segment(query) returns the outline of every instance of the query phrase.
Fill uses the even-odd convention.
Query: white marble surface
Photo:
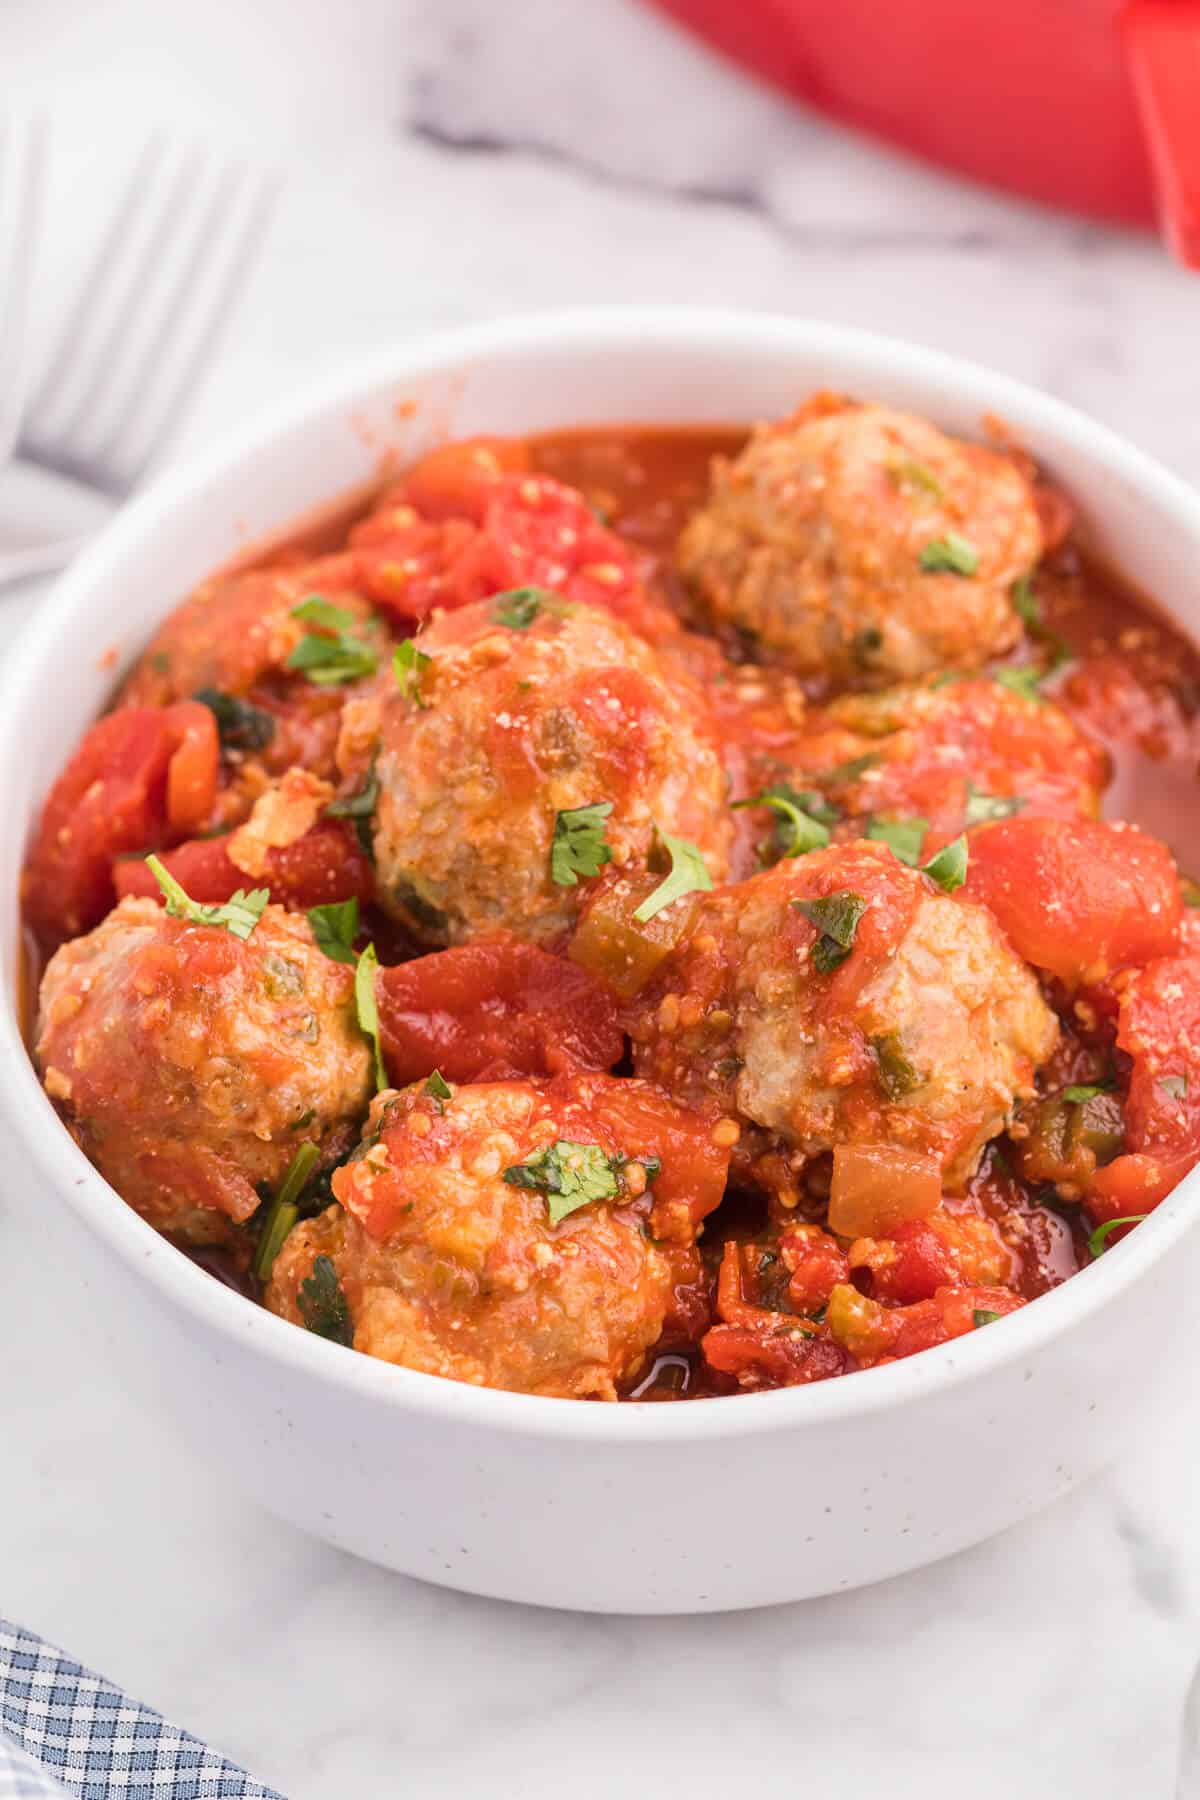
[[[199,1465],[142,1418],[104,1350],[103,1294],[81,1295],[64,1221],[34,1215],[11,1157],[0,1190],[0,1356],[3,1373],[0,1606],[218,1743],[295,1800],[406,1794],[600,1797],[670,1787],[695,1799],[759,1789],[1033,1800],[1200,1795],[1200,1459],[1194,1425],[1195,1370],[1155,1371],[1152,1321],[1129,1353],[1176,1390],[1170,1423],[1151,1446],[1040,1519],[954,1561],[867,1592],[755,1614],[668,1622],[552,1615],[440,1592],[374,1570],[299,1537],[243,1504],[220,1468]],[[619,0],[365,0],[339,8],[315,1],[5,0],[0,16],[4,92],[46,98],[58,126],[54,230],[38,314],[48,329],[131,147],[148,122],[165,120],[249,145],[286,169],[290,182],[253,285],[180,441],[194,444],[350,353],[443,323],[581,300],[693,299],[832,316],[950,347],[1034,380],[1122,429],[1190,478],[1200,481],[1200,288],[1146,240],[1055,217],[951,182],[789,112]],[[748,1470],[746,1530],[787,1532],[786,1495],[758,1496]]]

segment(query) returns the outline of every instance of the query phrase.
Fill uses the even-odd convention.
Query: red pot
[[[975,178],[1085,213],[1129,221],[1158,221],[1180,259],[1200,268],[1200,0],[918,0],[651,0],[726,54],[808,104]]]

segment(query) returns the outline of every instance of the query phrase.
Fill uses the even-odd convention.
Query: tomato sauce
[[[510,487],[501,501],[484,485],[470,497],[476,524],[502,503],[513,509],[503,558],[484,552],[454,521],[463,493],[434,457],[381,513],[378,493],[331,512],[328,521],[276,544],[251,567],[286,573],[317,551],[340,567],[346,532],[370,558],[372,601],[412,619],[445,600],[450,580],[457,601],[504,587],[552,582],[555,542],[539,518],[539,477],[577,489],[586,504],[575,523],[585,542],[561,590],[593,602],[605,587],[613,610],[649,637],[658,627],[635,590],[635,576],[656,608],[694,625],[671,555],[683,523],[706,495],[712,458],[736,455],[748,433],[730,425],[706,427],[613,426],[549,433],[497,450]],[[274,852],[297,907],[355,896],[362,902],[364,932],[380,945],[393,1010],[384,1023],[384,1047],[406,1080],[437,1064],[454,1081],[556,1075],[565,1043],[575,1066],[627,1073],[614,998],[573,965],[512,941],[426,956],[371,905],[372,873],[351,820],[323,826],[298,856]],[[1037,569],[1038,618],[1014,664],[1038,658],[1046,692],[1105,748],[1113,764],[1103,814],[1137,822],[1168,845],[1186,874],[1199,819],[1200,654],[1070,531]],[[674,1325],[621,1397],[662,1402],[737,1389],[697,1344],[724,1295],[722,1330],[736,1333],[738,1307],[750,1317],[804,1287],[805,1228],[826,1217],[830,1159],[818,1157],[809,1166],[785,1227],[797,1246],[786,1263],[778,1258],[781,1218],[736,1172],[677,1288]],[[129,762],[117,800],[102,799],[104,849],[116,856],[156,847],[195,900],[221,900],[237,875],[226,855],[226,838],[199,830],[212,797],[214,748],[183,703],[150,715],[129,707],[109,715],[118,755]],[[991,1143],[962,1195],[944,1201],[950,1223],[990,1220],[1013,1261],[1007,1288],[1029,1301],[1085,1265],[1095,1216],[1087,1217],[1048,1148],[1001,1139]],[[1063,1081],[1105,1085],[1126,1040],[1103,1026],[1122,1007],[1136,1021],[1133,998],[1087,988],[1085,968],[1059,969],[1048,959],[1042,973],[1084,985],[1058,1009],[1066,1029],[1053,1067]],[[266,679],[255,704],[278,715],[288,758],[326,766],[334,743],[328,692],[298,714]],[[26,917],[37,927],[64,879],[52,855],[27,878]],[[939,1288],[894,1354],[955,1331]],[[245,1293],[258,1291],[242,1260],[217,1247],[188,1250],[201,1264]],[[790,1348],[796,1380],[842,1372],[802,1341]],[[105,903],[93,869],[77,879],[76,931]],[[867,1309],[892,1291],[866,1263],[846,1275]],[[914,1226],[907,1240],[905,1268],[934,1267],[942,1249]],[[142,862],[116,872],[114,894],[155,892]],[[1146,958],[1166,953],[1178,932],[1174,917],[1143,947]],[[752,749],[786,743],[787,731],[771,713]],[[1008,1309],[981,1280],[975,1322]],[[630,673],[619,698],[632,715],[641,703],[640,677]],[[1150,1097],[1160,1103],[1165,1053],[1156,1039]],[[84,762],[63,805],[87,793],[94,771]],[[583,710],[616,702],[599,686],[579,699]],[[1145,1133],[1147,1143],[1173,1143],[1169,1122]],[[743,856],[753,848],[756,832],[742,815]],[[41,963],[33,954],[26,991],[35,995]],[[496,756],[511,752],[512,734],[496,731]],[[158,734],[149,761],[138,746],[152,726]],[[452,991],[458,1011],[438,1014],[439,996]],[[411,560],[410,587],[395,573],[403,554]],[[621,561],[609,557],[610,533],[624,542]],[[826,697],[818,680],[802,686],[818,704]],[[1026,875],[1019,845],[1013,893]],[[581,937],[601,929],[584,915]]]

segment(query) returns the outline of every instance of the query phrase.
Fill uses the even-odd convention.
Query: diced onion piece
[[[882,1145],[842,1145],[835,1147],[828,1215],[829,1228],[841,1237],[885,1237],[905,1223],[929,1217],[938,1208],[941,1198],[941,1170],[937,1158],[904,1148]]]

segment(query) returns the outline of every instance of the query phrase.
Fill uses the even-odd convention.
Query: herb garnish
[[[1108,1247],[1108,1237],[1116,1228],[1143,1222],[1149,1214],[1141,1214],[1122,1217],[1108,1221],[1096,1228],[1088,1238],[1088,1249],[1092,1258],[1098,1258]]]
[[[975,1329],[998,1321],[1002,1316],[998,1311],[984,1309],[974,1309],[973,1314],[973,1325]]]
[[[1115,1084],[1110,1080],[1098,1083],[1069,1085],[1062,1090],[1062,1098],[1071,1104],[1085,1104],[1089,1101],[1111,1091]]]
[[[929,827],[929,820],[918,816],[907,820],[888,820],[873,816],[867,823],[865,835],[869,840],[885,842],[899,861],[913,867],[918,864],[922,844]]]
[[[961,887],[965,881],[968,863],[968,848],[965,836],[961,836],[945,846],[928,862],[921,866],[921,872],[927,875],[939,885],[945,893],[950,893]]]
[[[301,1283],[297,1295],[297,1306],[307,1330],[330,1341],[349,1347],[353,1345],[353,1328],[346,1299],[333,1263],[327,1255],[322,1254],[315,1259],[310,1275]]]
[[[859,922],[867,908],[868,902],[863,896],[849,891],[842,891],[813,901],[795,900],[790,903],[821,933],[811,951],[813,966],[822,974],[830,973],[847,960],[853,946]]]
[[[922,1085],[923,1078],[904,1052],[899,1033],[890,1033],[870,1039],[878,1064],[880,1084],[888,1098],[893,1101],[898,1101]]]
[[[359,622],[354,612],[331,604],[318,596],[312,596],[291,609],[291,616],[299,621],[315,625],[319,630],[305,635],[288,656],[285,666],[290,670],[301,672],[316,685],[337,685],[372,675],[379,664],[375,649],[351,629]]]
[[[420,709],[425,710],[429,704],[421,690],[421,676],[431,666],[432,658],[418,649],[414,640],[409,638],[402,641],[394,651],[392,663],[393,674],[402,697],[411,701]]]
[[[547,603],[558,598],[549,590],[534,585],[500,592],[494,596],[492,602],[492,615],[496,622],[515,630],[524,630],[530,626]]]
[[[316,1144],[306,1142],[298,1147],[273,1198],[269,1202],[261,1228],[253,1265],[254,1273],[262,1283],[267,1281],[279,1250],[299,1217],[299,1199],[320,1156]]]
[[[356,958],[353,946],[359,925],[359,903],[356,896],[343,902],[324,905],[308,909],[307,915],[316,944],[329,959],[348,965],[355,964]]]
[[[453,1091],[450,1085],[441,1074],[436,1068],[422,1085],[422,1094],[433,1102],[438,1113],[444,1112],[444,1102],[453,1098]]]
[[[943,537],[931,539],[922,549],[918,558],[920,568],[927,572],[946,572],[965,577],[975,576],[978,568],[978,555],[971,543],[956,532],[949,531]]]
[[[1040,689],[1040,675],[1035,668],[1027,665],[1020,667],[1004,667],[995,671],[993,678],[996,682],[1015,694],[1027,700],[1040,703],[1043,699]]]
[[[821,788],[840,786],[855,780],[868,770],[878,764],[881,759],[881,752],[868,752],[824,771],[816,772],[806,772],[811,780]]]
[[[152,854],[144,859],[165,897],[165,909],[169,916],[185,919],[192,923],[226,929],[243,942],[251,936],[270,898],[270,889],[262,888],[249,891],[238,889],[226,903],[206,904],[193,901],[156,855]]]
[[[600,801],[557,812],[551,848],[551,879],[557,885],[567,887],[576,885],[580,876],[592,878],[612,859],[612,851],[605,838],[605,822],[612,810],[612,802]]]
[[[374,984],[374,978],[379,965],[375,946],[371,942],[358,957],[355,976],[355,1003],[359,1027],[372,1043],[376,1089],[381,1092],[389,1085],[381,1045],[379,1019]]]
[[[379,800],[380,785],[374,760],[367,773],[362,787],[356,792],[330,802],[324,810],[327,817],[350,819],[361,849],[373,861],[374,853],[370,826]]]
[[[226,750],[252,751],[264,749],[273,739],[276,723],[272,714],[237,697],[212,688],[201,688],[194,693],[193,698],[208,708],[215,715],[221,747]]]
[[[711,890],[713,883],[700,851],[693,843],[665,832],[659,827],[658,837],[671,859],[671,871],[661,883],[633,913],[633,918],[640,923],[647,923],[676,900],[690,893]]]
[[[502,1179],[510,1185],[541,1192],[546,1195],[550,1223],[555,1225],[574,1211],[595,1200],[615,1198],[622,1191],[621,1173],[631,1159],[624,1156],[609,1157],[599,1146],[558,1139],[554,1144],[504,1171]],[[645,1168],[648,1183],[653,1181],[662,1168],[659,1158],[638,1158]]]
[[[964,818],[967,827],[1003,819],[1013,816],[1024,808],[1028,801],[1022,796],[998,796],[985,793],[968,781],[968,794]]]
[[[915,459],[902,459],[888,465],[888,475],[896,485],[920,490],[934,499],[939,500],[943,497],[942,485],[926,464]]]
[[[1026,574],[1015,583],[1011,591],[1011,598],[1014,609],[1026,627],[1030,636],[1046,645],[1051,650],[1051,661],[1042,678],[1049,676],[1074,659],[1070,645],[1058,634],[1046,626],[1040,603],[1033,589],[1031,576]]]
[[[840,815],[817,795],[802,793],[782,783],[753,797],[733,803],[732,810],[760,807],[769,808],[777,814],[772,842],[762,846],[767,850],[773,848],[780,859],[790,859],[827,845],[831,837],[826,822],[820,816],[820,811],[835,819]]]

